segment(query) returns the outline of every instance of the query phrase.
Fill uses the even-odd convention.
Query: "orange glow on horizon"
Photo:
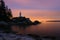
[[[35,22],[33,21],[37,20],[44,23],[48,20],[43,18],[42,20],[42,18],[34,17],[29,17],[31,21]]]
[[[16,9],[12,9],[13,18],[14,17],[15,17],[19,16],[19,12],[21,12],[23,14],[21,15],[31,19],[33,21],[37,20],[44,23],[48,20],[55,20],[52,18],[54,16],[55,18],[56,16],[53,15],[56,15],[56,13],[60,13],[58,10],[58,12],[56,11],[42,10],[34,10],[30,9],[32,10],[22,9],[23,10]]]

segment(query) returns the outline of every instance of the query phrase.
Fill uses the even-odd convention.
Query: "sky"
[[[14,17],[19,16],[20,11],[22,14],[22,16],[24,16],[31,19],[33,22],[35,20],[44,21],[52,19],[51,20],[53,19],[58,20],[60,19],[60,0],[4,0],[6,5],[8,5],[8,7],[12,9],[12,13]]]

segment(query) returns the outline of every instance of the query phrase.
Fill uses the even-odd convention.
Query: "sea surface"
[[[44,22],[46,23],[42,23],[37,25],[33,25],[29,27],[27,27],[25,32],[28,34],[34,34],[42,36],[54,36],[58,38],[60,38],[60,22]]]
[[[60,40],[60,22],[44,22],[46,23],[37,24],[39,25],[34,25],[30,26],[25,29],[24,30],[26,34],[31,34],[41,36],[39,37],[43,40],[52,40],[51,38],[42,38],[47,36],[50,37],[55,37],[57,38],[53,40],[57,40]],[[0,37],[0,38],[2,40],[4,38],[8,40],[8,39],[13,40],[17,39],[26,40],[24,39],[29,40],[36,40],[27,35],[20,35],[8,34],[2,33],[4,34],[0,33],[0,36],[1,36],[2,34],[3,38]]]

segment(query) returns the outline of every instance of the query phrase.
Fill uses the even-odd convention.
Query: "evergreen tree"
[[[9,16],[7,17],[11,19],[12,17],[12,13],[11,15],[12,12],[10,8],[9,10],[7,5],[5,9],[6,9],[6,15]]]
[[[5,6],[5,2],[2,0],[0,0],[0,21],[9,21],[10,19],[11,17],[12,19],[11,9],[7,9],[9,8]]]

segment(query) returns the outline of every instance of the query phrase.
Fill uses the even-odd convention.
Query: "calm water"
[[[38,25],[33,25],[29,27],[25,30],[28,30],[26,31],[27,33],[36,34],[42,36],[54,36],[59,37],[60,35],[60,22],[45,22],[47,23],[43,23]]]

